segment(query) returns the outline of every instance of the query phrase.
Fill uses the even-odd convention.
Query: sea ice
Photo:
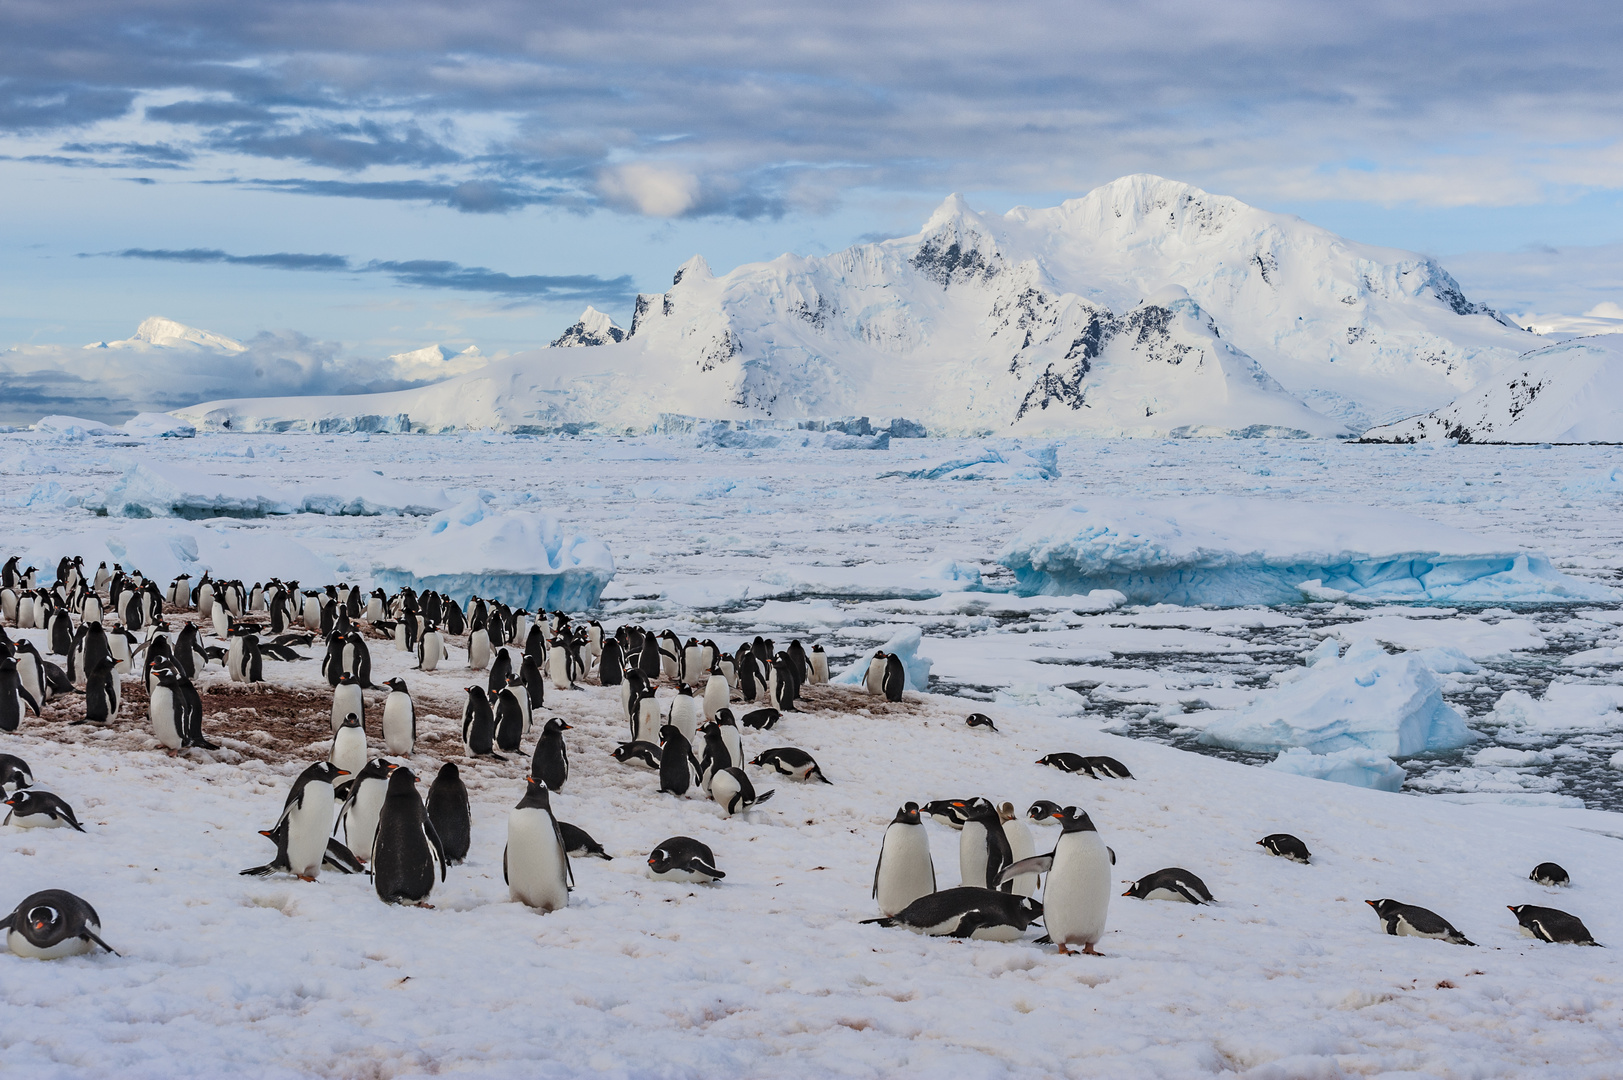
[[[380,556],[372,568],[373,583],[391,592],[404,588],[437,590],[462,602],[475,595],[527,609],[541,608],[578,612],[596,608],[606,585],[614,575],[614,562],[608,546],[595,538],[566,532],[552,515],[517,512],[494,514],[488,504],[475,496],[433,517],[423,534]]]
[[[165,413],[142,412],[124,422],[123,429],[125,434],[138,437],[184,438],[192,438],[196,436],[196,427],[190,423]]]
[[[1014,572],[1020,594],[1067,594],[1108,587],[1124,593],[1130,602],[1231,605],[1291,603],[1310,598],[1416,602],[1549,602],[1616,599],[1617,590],[1562,575],[1544,555],[1398,511],[1340,504],[1316,504],[1234,496],[1144,500],[1100,496],[1034,521],[1005,548],[999,560]]]
[[[1293,747],[1283,751],[1263,768],[1371,789],[1395,792],[1402,788],[1406,775],[1405,770],[1385,755],[1362,747],[1356,747],[1325,753],[1316,753],[1301,747]]]
[[[988,447],[935,462],[916,469],[885,472],[879,476],[929,480],[945,479],[958,480],[1044,481],[1057,479],[1060,475],[1057,460],[1057,446],[1047,445],[1028,449]]]
[[[922,641],[922,632],[917,626],[909,626],[902,629],[877,649],[881,651],[897,654],[905,669],[905,689],[920,692],[928,692],[932,660],[917,653]],[[830,681],[835,684],[849,686],[862,686],[874,649],[862,651],[857,661]]]
[[[228,517],[258,517],[299,513],[357,516],[389,514],[430,515],[446,508],[452,500],[441,490],[389,479],[374,471],[358,471],[338,478],[313,480],[296,487],[279,486],[260,479],[221,476],[167,463],[142,462],[130,466],[122,477],[98,497],[86,500],[85,506],[111,516],[143,518],[170,516],[189,518]]]

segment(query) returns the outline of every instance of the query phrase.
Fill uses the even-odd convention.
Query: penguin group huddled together
[[[143,680],[152,735],[172,755],[213,748],[197,683],[214,663],[235,683],[268,683],[266,662],[313,660],[298,649],[319,648],[321,674],[332,690],[330,751],[298,773],[273,824],[260,832],[276,849],[270,861],[240,873],[315,879],[324,871],[370,875],[377,897],[388,903],[427,906],[436,884],[470,855],[472,810],[461,770],[484,760],[505,762],[534,737],[522,795],[508,814],[502,865],[510,899],[546,913],[567,906],[575,881],[571,859],[612,857],[588,832],[555,816],[551,798],[569,782],[568,721],[539,718],[549,694],[591,683],[617,689],[627,732],[611,754],[615,762],[657,773],[657,794],[705,796],[729,819],[770,800],[745,768],[803,783],[833,783],[806,750],[784,745],[746,756],[743,730],[767,731],[806,702],[805,688],[830,682],[823,646],[752,638],[728,653],[715,642],[625,623],[609,634],[595,619],[578,624],[565,612],[529,612],[493,600],[404,589],[394,595],[338,583],[311,590],[273,578],[261,584],[179,577],[166,588],[116,564],[88,574],[81,558],[62,558],[49,588],[14,556],[0,570],[0,732],[14,732],[49,700],[83,697],[83,723],[110,725],[121,710],[124,676]],[[1012,942],[1041,922],[1043,943],[1095,955],[1106,928],[1116,858],[1085,809],[1044,800],[1031,804],[1024,818],[1061,827],[1051,852],[1037,853],[1035,838],[1012,804],[975,796],[904,804],[883,833],[871,890],[881,916],[866,922],[938,936]],[[417,753],[417,709],[404,678],[374,683],[369,639],[414,656],[414,670],[436,672],[460,649],[477,680],[464,688],[460,734],[466,765],[444,760],[423,799],[415,771],[396,760]],[[48,959],[104,949],[99,918],[89,902],[59,889],[23,898],[3,924],[12,953]],[[7,826],[85,829],[64,799],[37,788],[26,761],[0,753],[0,793],[6,794]],[[650,851],[646,874],[655,880],[710,884],[726,878],[711,847],[692,837],[674,835]],[[1369,900],[1386,933],[1473,944],[1440,915],[1393,899]],[[1215,904],[1200,876],[1170,866],[1127,883],[1126,897]],[[1523,933],[1551,943],[1597,944],[1576,915],[1538,905],[1511,905]],[[888,702],[901,702],[908,677],[901,657],[876,650],[863,670],[861,689]],[[1113,757],[1060,752],[1035,763],[1098,781],[1133,780],[1129,768]],[[959,886],[939,890],[924,819],[959,831]],[[1313,857],[1296,836],[1277,832],[1257,841],[1269,854],[1303,864]],[[364,690],[385,694],[376,729],[386,757],[372,755]],[[1544,862],[1529,877],[1551,888],[1569,884],[1565,870]],[[6,633],[5,626],[45,632],[46,651]],[[965,726],[998,732],[990,716],[973,712]]]

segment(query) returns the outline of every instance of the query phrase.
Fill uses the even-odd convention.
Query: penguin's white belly
[[[407,636],[407,631],[403,622],[395,624],[394,633],[394,642],[396,651],[408,651]]]
[[[383,616],[382,602],[378,598],[374,597],[369,600],[364,617],[366,621],[374,623],[381,620]]]
[[[71,937],[43,949],[36,946],[20,933],[15,931],[7,931],[7,945],[11,952],[19,957],[48,960],[87,954],[97,947],[85,937]],[[85,926],[93,933],[100,935],[100,925],[89,921]]]
[[[1044,923],[1053,941],[1059,944],[1093,944],[1100,940],[1105,928],[1111,894],[1111,867],[1108,849],[1096,832],[1061,835],[1043,895]]]
[[[567,655],[562,647],[555,647],[549,650],[547,662],[549,675],[555,689],[566,690],[571,687],[567,664]]]
[[[670,719],[671,724],[676,727],[690,743],[694,743],[697,730],[697,721],[696,710],[691,697],[679,697],[673,704]]]
[[[650,868],[647,872],[649,877],[654,880],[687,883],[709,884],[716,879],[703,872],[674,867],[664,872],[657,872]]]
[[[659,737],[660,719],[660,710],[656,699],[651,696],[643,698],[639,704],[639,713],[636,728],[635,741],[649,742],[657,745],[661,742]]]
[[[933,892],[935,885],[933,866],[927,834],[923,826],[892,823],[884,835],[877,878],[877,902],[882,915],[893,916],[915,901]]]
[[[733,725],[720,725],[720,732],[722,740],[728,751],[730,758],[729,766],[743,768],[745,763],[741,745],[741,736],[737,727]]]
[[[149,699],[149,716],[155,736],[161,744],[171,750],[179,750],[182,744],[181,735],[175,726],[175,711],[172,691],[167,687],[159,685],[152,688]]]
[[[222,640],[227,638],[229,625],[227,612],[223,606],[216,605],[212,613],[212,621],[216,636]]]
[[[363,717],[363,699],[359,685],[341,685],[334,688],[334,693],[331,722],[335,732],[341,727],[344,720],[352,713],[359,717]]]
[[[712,720],[719,709],[727,707],[729,700],[729,693],[727,681],[722,675],[711,675],[707,681],[703,697],[704,714],[707,720]]]
[[[736,811],[729,809],[729,805],[741,790],[741,786],[732,774],[725,772],[719,772],[712,777],[710,794],[716,804],[729,814]],[[736,810],[741,811],[747,809],[741,805]]]
[[[869,695],[883,695],[883,683],[884,661],[872,660],[865,674],[864,686]]]
[[[1409,936],[1441,940],[1445,940],[1450,936],[1445,932],[1424,932],[1416,928],[1400,915],[1394,920],[1396,932],[1395,936]],[[1524,933],[1527,933],[1526,929],[1522,928]],[[1184,899],[1180,895],[1179,899]]]
[[[396,755],[408,755],[413,752],[414,707],[410,697],[396,690],[386,699],[382,721],[382,730],[385,747],[388,753]]]
[[[475,670],[483,670],[489,665],[491,648],[487,632],[481,629],[470,633],[469,638],[469,668]]]
[[[37,813],[25,816],[12,812],[7,823],[14,827],[23,829],[42,828],[52,829],[57,828],[71,828],[68,822],[46,813]]]
[[[319,629],[321,625],[321,613],[319,603],[313,598],[308,598],[305,603],[303,609],[303,621],[307,629]]]
[[[1161,887],[1148,891],[1142,899],[1149,900],[1162,900],[1183,903],[1190,903],[1189,898],[1181,892],[1169,888]]]
[[[424,634],[421,644],[421,655],[420,668],[425,671],[435,671],[440,660],[444,657],[443,641],[440,634],[436,631]]]
[[[387,780],[370,779],[364,782],[354,801],[346,812],[344,821],[346,844],[357,857],[364,860],[370,855],[375,841],[381,809],[387,792]]]
[[[960,873],[962,886],[987,887],[986,877],[988,854],[986,826],[978,822],[971,821],[965,823],[960,835]]]
[[[366,738],[361,728],[341,728],[335,736],[331,752],[331,763],[352,776],[358,775],[368,761]]]
[[[232,681],[237,682],[247,681],[243,666],[243,639],[239,637],[232,637],[228,646],[227,665]]]
[[[1003,829],[1011,849],[1012,862],[1018,862],[1036,854],[1034,841],[1030,829],[1022,822],[1017,819],[1003,823]],[[1039,874],[1023,874],[1012,879],[1012,894],[1028,897],[1035,896],[1039,880]]]
[[[334,798],[332,785],[321,782],[311,782],[302,791],[302,805],[296,805],[290,809],[288,823],[287,852],[290,870],[297,876],[311,878],[318,876],[327,848],[327,840],[332,831],[334,810]]]
[[[829,683],[829,676],[826,654],[820,653],[813,653],[811,660],[811,683],[820,685]]]
[[[512,809],[509,814],[507,848],[504,856],[511,899],[544,911],[554,911],[567,905],[568,897],[565,855],[558,841],[551,816],[539,808]]]

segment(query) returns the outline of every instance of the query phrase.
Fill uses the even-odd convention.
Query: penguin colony
[[[471,805],[457,762],[443,762],[423,799],[412,769],[371,752],[370,729],[387,754],[405,758],[417,750],[416,709],[405,679],[372,682],[372,646],[413,653],[417,670],[435,671],[461,651],[476,679],[466,687],[460,738],[470,768],[481,759],[506,761],[533,738],[525,785],[508,817],[502,864],[510,899],[545,913],[565,907],[575,881],[572,859],[613,858],[587,831],[556,818],[551,797],[569,784],[568,722],[541,718],[547,695],[591,684],[618,687],[627,735],[611,756],[623,766],[652,770],[660,796],[709,798],[729,818],[771,800],[744,766],[799,783],[833,783],[807,751],[783,745],[746,757],[742,730],[767,731],[802,703],[805,686],[828,683],[827,654],[793,640],[782,650],[759,636],[728,653],[714,642],[624,624],[608,635],[598,622],[575,623],[566,612],[529,613],[473,596],[464,603],[433,592],[363,593],[344,583],[304,591],[298,583],[176,579],[166,588],[118,565],[88,574],[81,558],[63,558],[48,588],[15,556],[0,566],[0,733],[16,731],[48,701],[83,699],[82,723],[112,725],[121,713],[125,677],[143,681],[152,735],[170,754],[213,749],[197,684],[217,668],[233,683],[267,683],[267,663],[314,659],[298,649],[321,649],[321,672],[332,690],[330,753],[298,774],[265,838],[275,847],[270,861],[241,872],[316,880],[323,871],[368,875],[380,901],[428,906],[435,886],[470,855]],[[1012,804],[977,796],[903,804],[881,836],[871,895],[882,916],[866,922],[936,936],[1013,942],[1041,921],[1044,944],[1095,955],[1106,930],[1116,856],[1085,809],[1043,799],[1029,806],[1024,819],[1061,826],[1051,851],[1038,854],[1035,838]],[[15,955],[46,959],[112,950],[90,902],[59,889],[24,897],[0,924]],[[39,787],[22,758],[0,752],[0,781],[9,827],[86,829],[67,801]],[[713,849],[694,838],[675,835],[647,855],[647,875],[655,880],[711,885],[727,878]],[[1474,945],[1441,915],[1393,899],[1367,900],[1385,933]],[[1579,917],[1551,907],[1508,905],[1522,933],[1548,943],[1597,945]],[[1207,904],[1218,901],[1193,872],[1171,866],[1127,883],[1126,897]],[[1057,752],[1035,763],[1104,782],[1134,779],[1128,767],[1114,758]],[[875,651],[864,670],[863,689],[890,702],[903,701],[906,673],[900,657]],[[941,889],[931,855],[925,819],[959,832],[959,885]],[[1293,834],[1275,833],[1256,841],[1270,855],[1311,865],[1308,847]],[[1543,862],[1528,877],[1548,888],[1571,884],[1565,869]],[[6,632],[6,627],[46,632],[47,651]],[[992,718],[974,712],[965,726],[996,734]],[[370,718],[364,690],[386,695]]]

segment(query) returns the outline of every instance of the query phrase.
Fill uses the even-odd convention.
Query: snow
[[[126,421],[122,426],[126,434],[138,437],[190,438],[196,436],[196,428],[191,424],[165,413],[142,412]]]
[[[63,415],[49,415],[41,418],[34,426],[34,430],[41,434],[67,439],[81,438],[87,435],[96,436],[117,435],[117,429],[98,421]]]
[[[922,641],[922,631],[917,627],[904,627],[878,647],[878,651],[896,655],[903,665],[905,673],[904,690],[921,691],[929,687],[933,660],[918,654]],[[875,650],[866,650],[855,663],[830,679],[833,684],[844,686],[863,686],[870,660]]]
[[[1267,764],[1265,768],[1296,775],[1382,791],[1395,792],[1401,789],[1407,774],[1404,769],[1385,755],[1362,747],[1355,747],[1324,753],[1316,753],[1301,747],[1294,747],[1281,752],[1275,760]]]
[[[1020,593],[1062,594],[1114,588],[1136,603],[1223,604],[1283,603],[1303,598],[1453,602],[1555,602],[1614,598],[1615,590],[1576,580],[1555,570],[1546,556],[1404,513],[1342,504],[1285,505],[1272,500],[1206,497],[1157,499],[1091,498],[1028,526],[1000,553],[999,561],[1014,572]]]
[[[1575,339],[1527,353],[1498,371],[1481,386],[1443,408],[1365,432],[1364,438],[1375,441],[1404,442],[1454,440],[1464,443],[1623,443],[1623,419],[1614,405],[1623,394],[1623,335],[1610,334]]]
[[[303,513],[362,516],[385,514],[431,515],[449,506],[450,500],[443,490],[388,479],[376,471],[359,471],[290,488],[253,478],[222,476],[174,465],[136,462],[99,497],[86,502],[87,507],[120,517],[257,517]]]
[[[605,587],[614,576],[614,561],[608,547],[598,539],[566,532],[553,516],[522,512],[498,513],[476,496],[432,517],[422,535],[381,556],[371,570],[373,583],[391,592],[407,587],[421,591],[433,589],[464,603],[473,595],[496,600],[524,609],[582,611],[596,608]]]
[[[1349,646],[1344,656],[1327,653],[1230,715],[1220,716],[1206,724],[1200,738],[1207,744],[1256,751],[1273,751],[1297,746],[1318,755],[1359,748],[1390,757],[1408,757],[1428,751],[1453,750],[1472,740],[1460,713],[1443,700],[1440,679],[1421,653],[1388,654],[1376,641],[1366,639]]]
[[[87,562],[118,562],[128,571],[138,571],[164,585],[185,573],[195,583],[207,570],[220,579],[259,582],[275,577],[313,585],[334,579],[334,565],[302,545],[265,530],[227,526],[224,522],[219,527],[162,522],[130,522],[93,531],[103,551],[87,550]]]

